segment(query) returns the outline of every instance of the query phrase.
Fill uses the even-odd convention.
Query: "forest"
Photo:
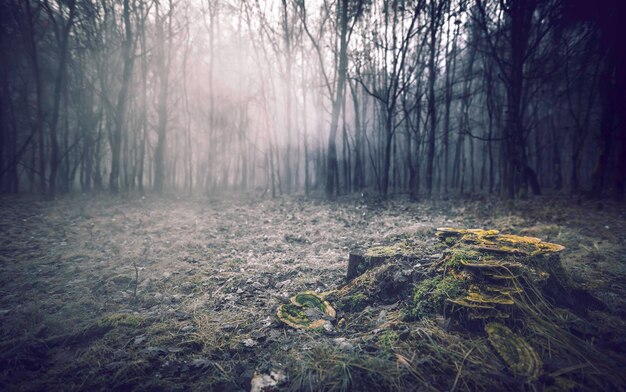
[[[626,364],[626,75],[625,24],[620,0],[143,0],[0,0],[0,385],[1,390],[165,390],[284,391],[441,390],[611,391],[626,388],[622,369]]]
[[[0,105],[0,183],[4,193],[35,192],[53,199],[56,194],[97,190],[209,194],[228,190],[269,192],[273,195],[320,190],[330,197],[369,188],[384,196],[401,193],[417,197],[441,194],[497,194],[510,198],[545,192],[623,198],[626,171],[624,54],[618,2],[554,1],[351,1],[181,1],[2,1],[2,92]]]

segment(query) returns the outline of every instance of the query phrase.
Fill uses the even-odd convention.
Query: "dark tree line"
[[[624,30],[619,0],[546,0],[275,0],[0,0],[0,188],[4,193],[31,192],[53,197],[59,193],[97,190],[208,193],[230,190],[282,193],[324,191],[329,197],[372,187],[382,194],[407,193],[415,197],[443,194],[494,193],[511,198],[548,191],[623,199],[626,182],[626,99]]]

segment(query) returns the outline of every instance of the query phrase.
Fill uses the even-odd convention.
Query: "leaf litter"
[[[344,286],[349,252],[411,240],[421,255],[414,263],[427,265],[440,256],[434,237],[436,227],[494,227],[505,233],[534,236],[566,246],[560,259],[576,284],[605,302],[609,311],[593,312],[593,323],[581,321],[588,338],[600,336],[599,342],[623,355],[626,345],[623,332],[626,313],[626,243],[626,213],[623,206],[588,202],[580,206],[556,199],[519,201],[513,206],[494,199],[449,200],[415,203],[401,197],[385,202],[350,195],[333,202],[291,196],[274,200],[253,198],[198,199],[75,197],[50,202],[6,197],[0,199],[0,310],[0,388],[30,390],[129,390],[247,390],[256,384],[259,388],[347,390],[375,386],[379,389],[486,389],[517,385],[503,373],[502,365],[487,348],[449,332],[445,319],[428,319],[414,324],[404,323],[396,304],[353,303],[360,311],[337,316],[333,329],[316,331],[294,330],[277,321],[276,311],[298,292],[324,293]],[[554,367],[554,383],[563,383],[561,375],[571,370]]]

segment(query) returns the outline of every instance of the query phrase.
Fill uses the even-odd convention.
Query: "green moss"
[[[106,316],[101,319],[101,324],[107,326],[113,327],[113,328],[122,326],[127,327],[137,327],[141,324],[143,320],[139,317],[132,314],[124,313],[114,313]]]
[[[394,246],[376,246],[378,247],[373,247],[368,249],[365,253],[366,258],[367,257],[391,257],[395,255],[396,253],[396,247]]]
[[[454,248],[449,251],[450,255],[446,262],[448,266],[456,268],[460,268],[463,262],[467,263],[480,261],[481,257],[481,253],[477,251],[472,249],[460,248]]]
[[[412,312],[411,309],[407,308],[408,307],[404,307],[399,310],[399,314],[398,319],[403,322],[409,322],[413,320]]]
[[[338,305],[342,310],[350,312],[357,312],[363,310],[367,305],[368,298],[364,293],[360,293],[360,292],[353,295],[345,297],[340,301]]]
[[[399,340],[399,335],[394,331],[386,331],[386,332],[378,337],[378,344],[382,349],[387,350],[391,350]]]
[[[434,245],[434,248],[439,251],[443,250],[448,249],[449,246],[444,243],[440,242],[439,242]]]
[[[417,256],[419,249],[412,243],[408,241],[404,241],[392,245],[386,246],[378,246],[370,248],[365,252],[364,257],[392,257],[399,256],[408,257]]]
[[[362,293],[358,293],[351,297],[350,302],[351,307],[353,311],[359,311],[366,307],[367,300],[367,296]]]
[[[419,319],[442,311],[447,299],[452,299],[457,298],[464,293],[465,282],[461,278],[450,275],[445,276],[439,275],[432,278],[423,280],[414,286],[413,295],[413,301],[412,316]]]

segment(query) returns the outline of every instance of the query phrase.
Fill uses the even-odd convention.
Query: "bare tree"
[[[122,46],[122,53],[121,53],[123,64],[122,79],[115,109],[114,129],[110,136],[111,154],[111,169],[109,179],[109,188],[112,193],[119,193],[120,159],[121,154],[122,132],[125,125],[127,110],[128,112],[127,103],[129,94],[134,63],[134,43],[133,28],[131,20],[131,7],[130,0],[123,0],[123,18],[125,37]]]

